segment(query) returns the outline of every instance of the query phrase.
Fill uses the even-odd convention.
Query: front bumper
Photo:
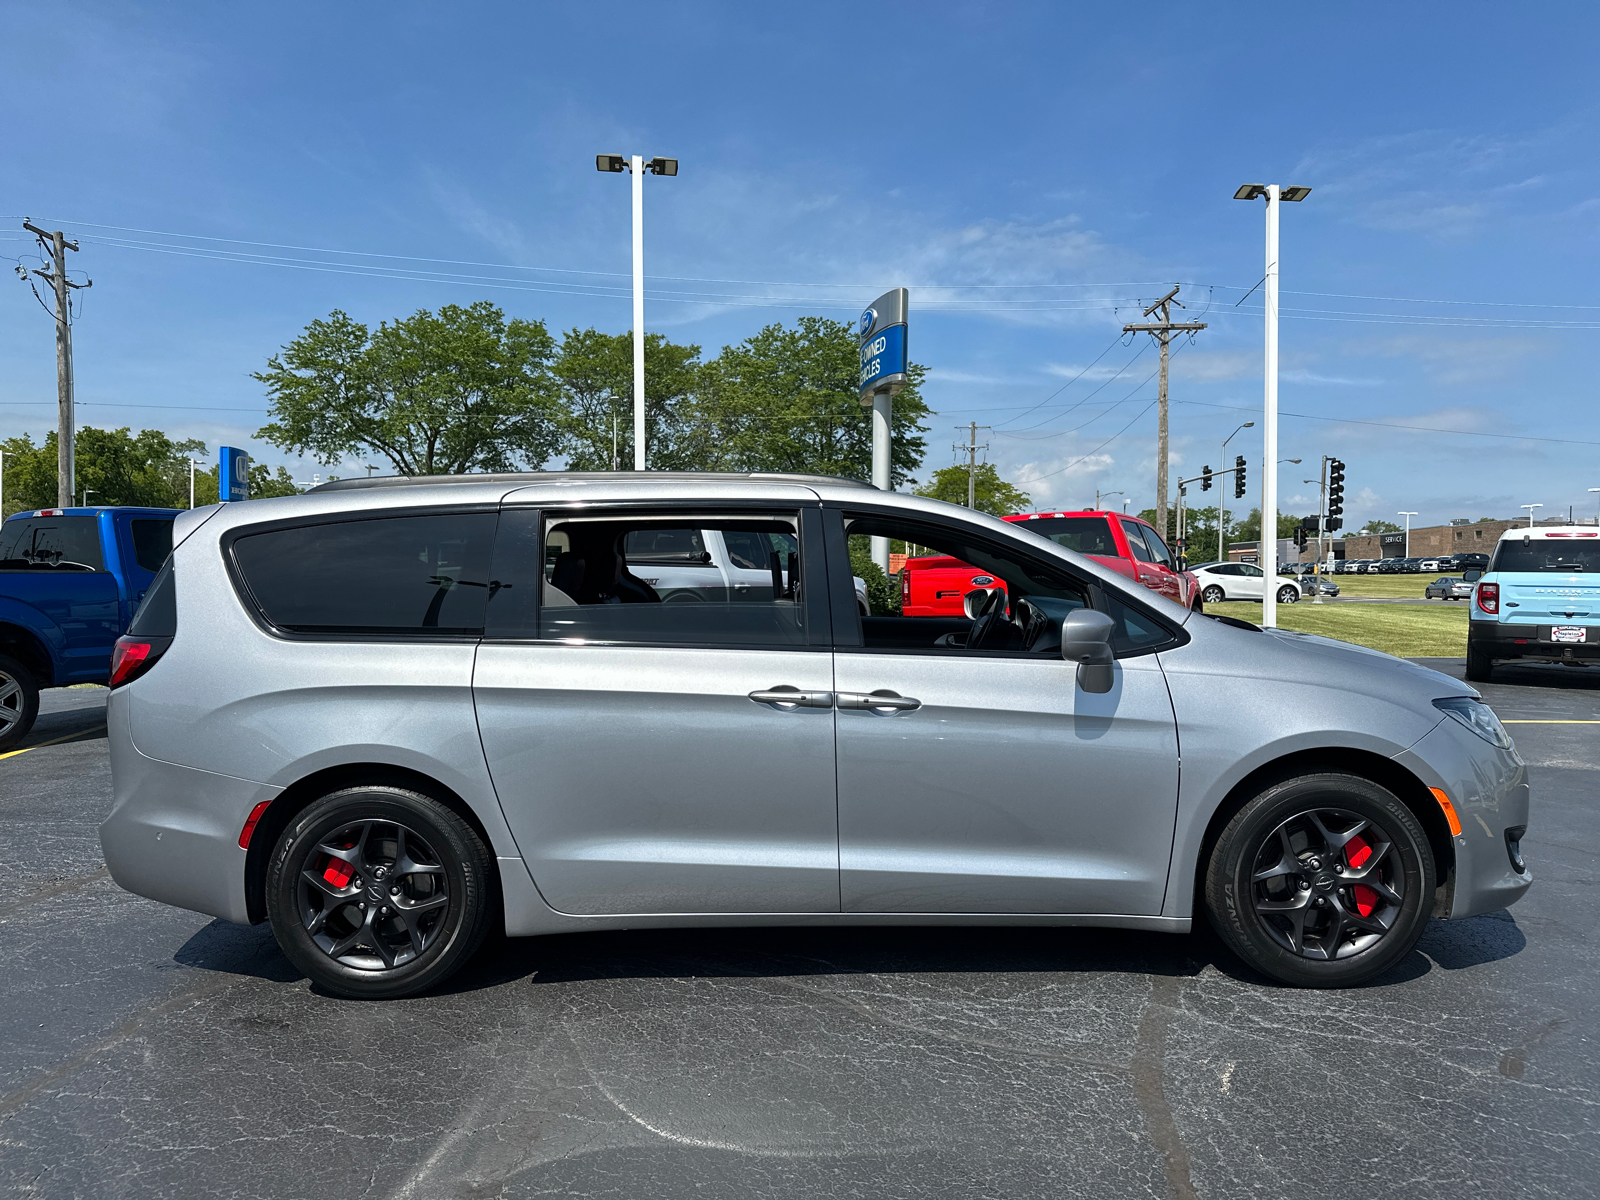
[[[1410,748],[1395,757],[1395,761],[1413,771],[1427,786],[1441,788],[1452,801],[1462,828],[1452,839],[1455,862],[1447,912],[1439,914],[1454,919],[1496,911],[1518,901],[1533,883],[1531,871],[1514,869],[1507,841],[1507,830],[1528,825],[1530,801],[1527,768],[1514,749],[1500,750],[1449,717]]]
[[[245,851],[237,844],[243,824],[256,803],[274,798],[282,789],[150,758],[136,750],[129,733],[126,695],[114,691],[108,699],[107,722],[114,788],[113,808],[99,830],[103,854],[114,881],[125,890],[165,903],[243,924],[250,923],[245,892]]]
[[[1469,623],[1469,643],[1495,660],[1524,660],[1550,662],[1600,662],[1600,626],[1576,619],[1565,624],[1586,626],[1588,640],[1583,643],[1560,643],[1552,640],[1550,624],[1517,624],[1471,619]]]

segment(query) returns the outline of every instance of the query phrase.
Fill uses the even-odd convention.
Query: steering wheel
[[[989,642],[996,641],[996,635],[1005,624],[1004,610],[1007,594],[1004,589],[994,588],[988,594],[974,619],[974,623],[968,634],[966,645],[969,650],[987,648]]]

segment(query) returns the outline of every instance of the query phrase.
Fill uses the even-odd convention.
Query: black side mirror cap
[[[1111,691],[1114,684],[1114,670],[1115,660],[1111,642],[1115,627],[1114,619],[1104,613],[1084,608],[1073,611],[1063,620],[1061,630],[1061,650],[1064,661],[1078,663],[1077,682],[1087,692],[1101,694]]]

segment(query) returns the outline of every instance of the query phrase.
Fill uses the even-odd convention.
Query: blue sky
[[[249,436],[267,417],[254,370],[312,319],[339,307],[368,322],[487,296],[515,315],[621,332],[630,320],[627,179],[593,171],[597,151],[676,155],[682,174],[646,182],[648,326],[707,352],[808,311],[850,319],[885,286],[912,287],[912,356],[931,367],[928,471],[952,462],[958,424],[979,421],[992,459],[1044,507],[1088,505],[1098,488],[1154,502],[1154,352],[1116,334],[1173,281],[1207,330],[1173,357],[1173,467],[1184,476],[1221,461],[1220,442],[1242,420],[1259,421],[1234,441],[1260,479],[1261,295],[1235,303],[1262,275],[1262,207],[1230,198],[1248,180],[1311,185],[1312,197],[1283,211],[1282,399],[1284,468],[1284,509],[1307,511],[1315,491],[1297,484],[1328,453],[1347,461],[1351,523],[1414,508],[1418,520],[1591,510],[1599,480],[1593,351],[1600,332],[1600,172],[1596,165],[1595,8],[1581,5],[1353,5],[1331,15],[1278,6],[995,4],[590,4],[578,5],[3,5],[5,57],[0,257],[30,261],[21,215],[81,239],[71,267],[94,282],[75,330],[80,420],[246,445],[264,462],[289,461]],[[0,435],[47,430],[55,418],[51,321],[10,273],[0,279]],[[291,462],[298,479],[331,468]]]

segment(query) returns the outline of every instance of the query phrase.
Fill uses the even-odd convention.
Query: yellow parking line
[[[7,759],[27,752],[31,750],[64,742],[74,738],[80,737],[99,732],[101,728],[97,728],[61,736],[57,738],[44,741],[28,747],[0,754],[0,760]]]

